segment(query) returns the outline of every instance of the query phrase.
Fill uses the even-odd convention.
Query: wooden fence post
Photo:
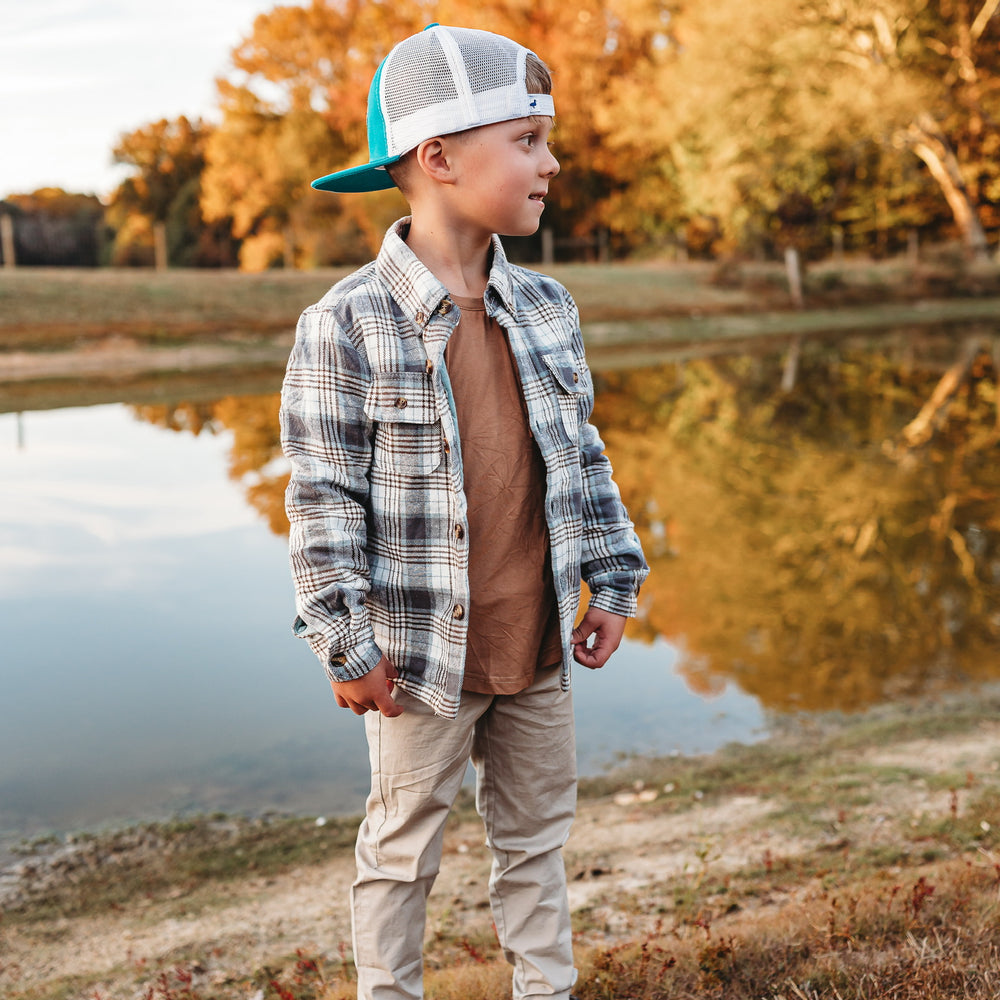
[[[792,246],[785,249],[785,262],[791,297],[794,304],[798,309],[803,307],[803,294],[801,268],[798,251]]]
[[[607,263],[611,260],[610,249],[610,242],[608,230],[604,228],[598,229],[597,242],[597,251],[598,261],[603,264]]]
[[[551,228],[547,227],[542,230],[542,263],[546,265],[550,265],[554,263],[555,256],[554,251],[554,234]]]
[[[156,222],[153,227],[154,243],[154,260],[156,270],[160,271],[168,269],[168,254],[166,228],[165,222]]]
[[[687,262],[689,257],[687,240],[685,230],[681,228],[675,232],[675,260],[682,263]]]
[[[16,260],[13,219],[11,215],[3,212],[0,216],[0,247],[2,247],[3,264],[5,268],[16,268]]]

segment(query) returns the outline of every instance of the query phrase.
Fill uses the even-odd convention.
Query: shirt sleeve
[[[586,380],[588,393],[587,418],[581,426],[580,453],[583,486],[581,575],[591,591],[590,607],[633,618],[637,614],[639,590],[649,571],[639,540],[612,476],[612,468],[597,428],[588,420],[593,407],[593,384],[586,361],[577,307],[567,291],[567,306],[573,330],[573,347],[577,362]]]
[[[366,514],[369,492],[368,473],[371,457],[370,429],[363,408],[369,377],[367,363],[330,310],[316,305],[302,314],[284,379],[280,414],[283,451],[292,465],[285,506],[290,521],[289,554],[296,596],[295,634],[306,639],[323,664],[331,680],[344,681],[362,676],[376,666],[382,654],[375,642],[365,602],[370,587],[366,545]]]

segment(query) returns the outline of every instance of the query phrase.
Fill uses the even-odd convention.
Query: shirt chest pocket
[[[432,385],[426,374],[413,372],[375,373],[364,404],[365,415],[373,422],[373,467],[406,475],[427,475],[438,468],[442,460],[442,429]]]
[[[575,442],[579,439],[580,428],[585,418],[588,384],[586,372],[578,365],[570,351],[557,351],[543,356],[544,361],[556,383],[556,400],[563,426],[571,441]]]

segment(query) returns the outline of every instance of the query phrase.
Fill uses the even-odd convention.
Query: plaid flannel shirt
[[[445,289],[403,242],[408,219],[390,228],[377,259],[337,284],[301,316],[282,391],[282,443],[293,470],[285,501],[290,521],[290,558],[296,593],[295,633],[307,639],[332,680],[351,680],[371,671],[384,653],[399,670],[399,685],[447,718],[456,715],[461,696],[469,606],[467,524],[460,441],[443,351],[460,315]],[[571,634],[579,604],[581,578],[590,586],[592,606],[623,615],[635,615],[639,587],[648,572],[637,537],[621,501],[597,431],[588,421],[594,397],[575,305],[567,290],[550,278],[509,264],[496,236],[485,300],[489,314],[506,330],[520,377],[529,423],[546,466],[546,512],[563,647],[563,686],[568,687],[572,657]]]

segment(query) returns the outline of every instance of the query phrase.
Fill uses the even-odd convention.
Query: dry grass
[[[140,269],[78,269],[22,268],[0,272],[0,330],[36,328],[64,329],[124,328],[137,323],[149,327],[208,327],[214,324],[235,329],[243,324],[279,325],[295,319],[304,305],[319,298],[345,271],[327,270],[312,272],[273,271],[259,276],[233,271],[171,270],[163,273]]]
[[[783,901],[742,909],[737,902],[731,915],[710,907],[689,923],[665,928],[638,941],[589,952],[578,996],[583,1000],[610,998],[648,1000],[712,997],[721,1000],[800,998],[815,1000],[871,1000],[877,997],[929,1000],[948,997],[995,998],[1000,992],[1000,934],[997,899],[1000,871],[992,859],[968,859],[927,866],[916,872],[887,871],[856,882],[829,876],[793,890]],[[779,877],[770,892],[784,895]]]
[[[636,940],[578,949],[580,977],[574,993],[582,1000],[884,1000],[994,1000],[1000,993],[1000,923],[998,911],[1000,867],[992,856],[927,866],[917,873],[888,872],[856,882],[829,878],[790,888],[776,875],[767,893],[743,906],[731,900],[723,909],[708,902],[698,917],[681,923],[663,922]],[[510,996],[509,971],[494,943],[461,939],[432,949],[425,979],[426,995],[433,1000],[505,1000]],[[275,1000],[354,1000],[356,983],[345,955],[332,959],[299,952],[264,967],[244,983],[247,993]],[[180,964],[159,973],[142,995],[149,1000],[200,1000],[233,995],[204,986],[199,964]]]
[[[186,270],[20,268],[0,271],[0,350],[33,350],[60,348],[110,334],[135,338],[145,343],[170,344],[226,334],[256,335],[290,329],[303,307],[318,300],[347,270],[242,272]],[[669,317],[690,319],[791,309],[785,273],[780,264],[635,262],[600,265],[561,264],[544,268],[572,291],[585,323],[637,323]],[[894,260],[817,264],[810,269],[806,282],[807,307],[829,309],[846,305],[871,306],[919,300],[1000,296],[1000,267],[994,264],[912,264]]]
[[[277,271],[251,275],[234,271],[171,271],[163,273],[125,269],[22,269],[0,272],[0,335],[6,348],[31,349],[109,333],[138,336],[146,340],[176,340],[220,332],[238,331],[257,332],[291,328],[304,306],[316,301],[346,272],[331,269],[309,272]],[[556,266],[549,270],[576,293],[584,317],[593,320],[645,318],[694,310],[743,311],[752,306],[752,298],[739,289],[722,289],[712,284],[714,268],[710,265],[663,266],[618,264],[605,266]]]

